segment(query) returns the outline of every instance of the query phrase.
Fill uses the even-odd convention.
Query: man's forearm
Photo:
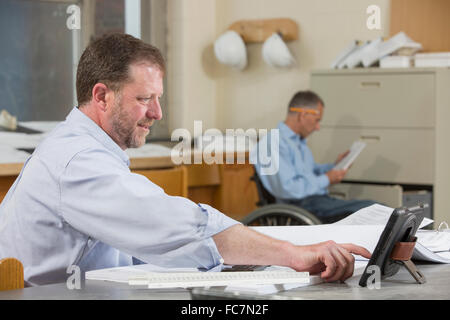
[[[226,264],[278,265],[283,266],[290,266],[291,262],[289,253],[294,246],[288,242],[271,238],[242,225],[235,225],[213,236],[215,242],[218,249]]]
[[[226,264],[265,265],[273,265],[286,266],[298,271],[307,271],[313,274],[320,273],[321,277],[326,281],[344,280],[352,276],[354,269],[354,263],[355,259],[352,254],[360,255],[367,258],[371,257],[371,253],[364,248],[353,244],[337,244],[333,241],[327,241],[315,244],[301,246],[297,246],[285,241],[278,240],[259,233],[247,227],[240,225],[235,225],[213,236],[216,245]]]

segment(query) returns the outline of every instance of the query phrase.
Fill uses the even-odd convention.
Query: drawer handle
[[[381,86],[381,82],[377,81],[362,81],[364,82],[360,82],[360,87],[363,88],[380,88]]]
[[[365,135],[361,136],[360,137],[361,140],[370,141],[379,141],[381,140],[380,136],[363,136]]]

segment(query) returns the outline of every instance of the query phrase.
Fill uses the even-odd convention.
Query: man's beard
[[[112,128],[117,140],[119,141],[128,148],[138,148],[145,144],[146,140],[146,134],[142,134],[140,135],[136,132],[137,128],[137,124],[134,120],[130,119],[128,115],[125,111],[123,105],[122,107],[121,98],[119,97],[114,106],[112,112]],[[137,122],[144,124],[152,124],[146,119]]]

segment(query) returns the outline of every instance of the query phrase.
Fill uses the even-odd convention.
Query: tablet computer
[[[422,204],[417,206],[408,208],[396,208],[391,215],[385,228],[382,233],[375,249],[359,281],[359,285],[365,287],[368,279],[372,273],[367,269],[371,266],[374,265],[378,266],[381,273],[381,279],[382,279],[392,276],[397,273],[402,264],[398,261],[392,260],[391,255],[392,251],[397,242],[409,242],[414,241],[416,232],[420,225],[424,217],[424,209],[429,206],[426,204]]]

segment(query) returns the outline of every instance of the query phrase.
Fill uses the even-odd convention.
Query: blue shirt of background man
[[[333,168],[334,164],[319,164],[315,163],[313,156],[305,140],[289,128],[284,122],[280,122],[278,126],[280,139],[279,144],[279,168],[278,173],[271,175],[267,175],[261,174],[261,165],[257,160],[257,148],[254,149],[251,156],[252,161],[263,185],[275,198],[282,199],[301,199],[313,195],[323,195],[328,193],[329,180],[325,173]],[[269,133],[259,141],[258,146],[263,145],[267,145],[267,150],[271,150],[271,134]]]

